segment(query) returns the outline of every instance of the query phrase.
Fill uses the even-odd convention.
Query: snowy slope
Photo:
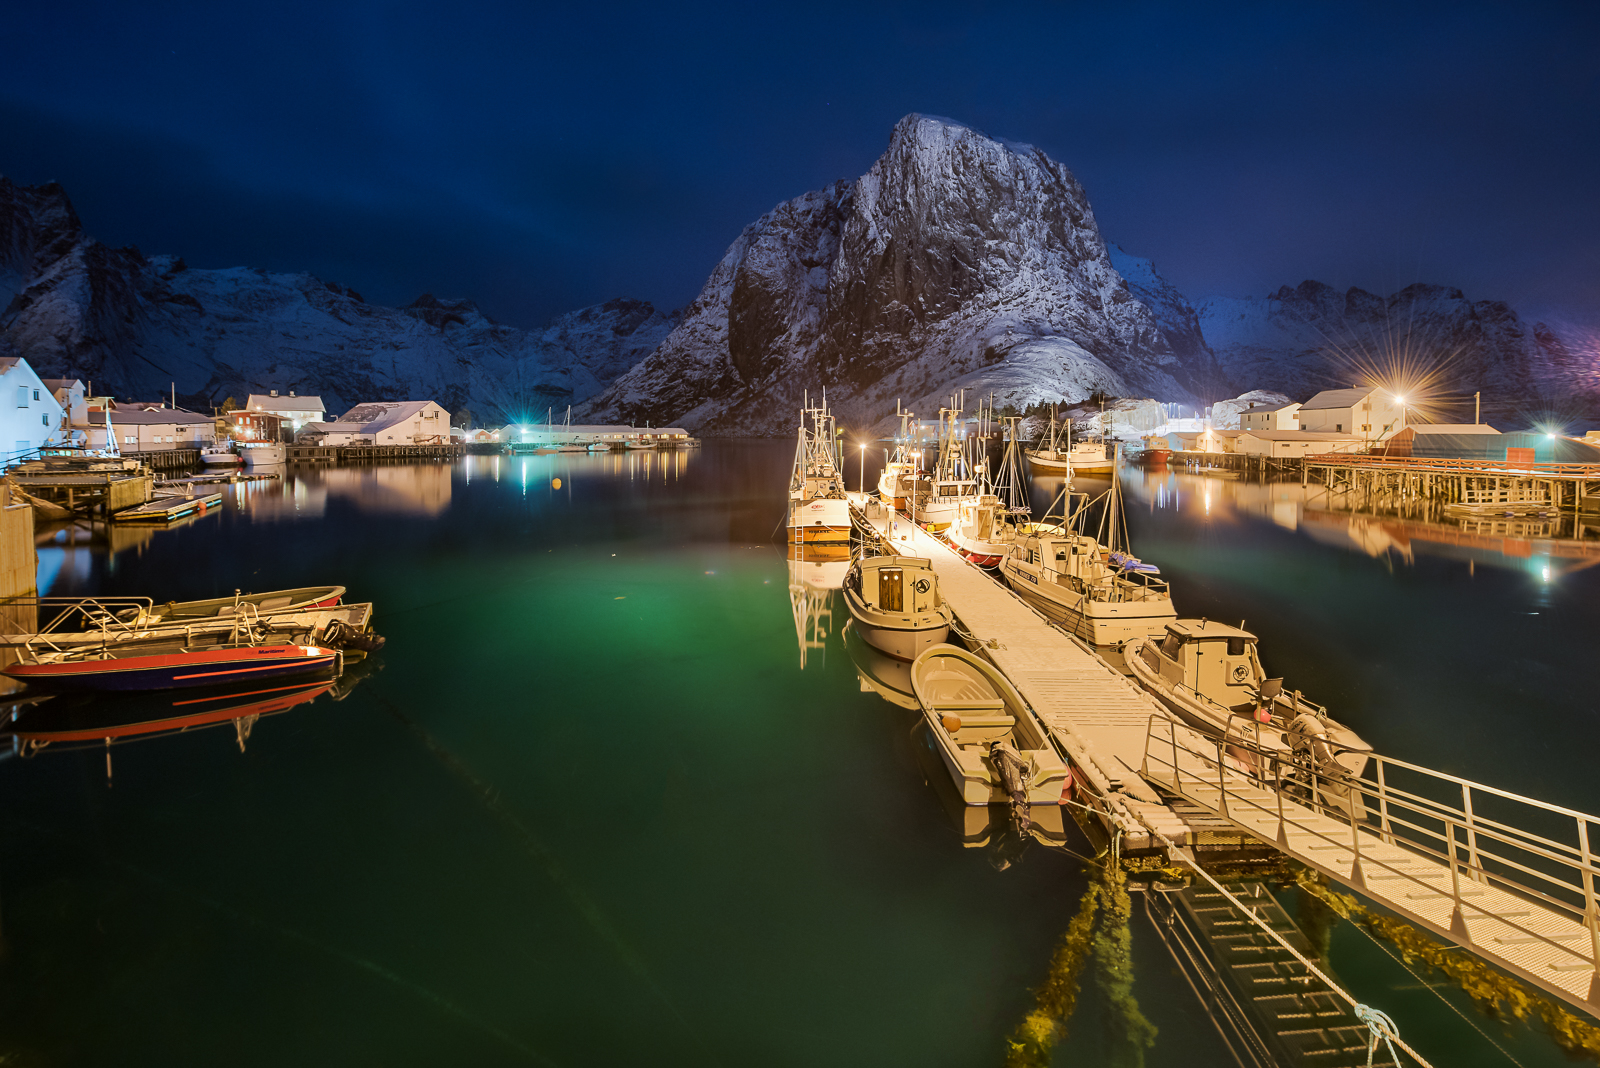
[[[42,376],[91,379],[96,390],[124,397],[165,397],[174,382],[179,396],[198,408],[270,389],[322,395],[331,412],[368,400],[434,399],[454,413],[468,408],[479,421],[518,419],[595,394],[657,346],[677,321],[641,301],[617,300],[563,315],[535,332],[494,323],[467,301],[441,301],[427,294],[403,309],[371,305],[353,290],[303,274],[274,274],[250,268],[192,269],[179,258],[109,248],[88,237],[60,186],[21,187],[0,178],[0,293],[7,301],[0,319],[0,342],[25,356]]]
[[[729,248],[679,325],[658,350],[585,407],[587,418],[669,421],[711,434],[787,433],[804,392],[825,390],[836,411],[847,423],[876,423],[893,413],[897,400],[929,413],[955,388],[970,388],[1018,405],[1080,400],[1095,390],[1194,402],[1216,373],[1202,344],[1186,356],[1176,354],[1156,314],[1138,298],[1112,264],[1083,190],[1067,169],[1031,146],[1000,141],[948,119],[912,114],[895,125],[888,149],[864,177],[799,196],[752,222]]]

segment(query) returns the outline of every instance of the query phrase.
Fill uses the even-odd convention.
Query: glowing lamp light
[[[1395,398],[1396,403],[1402,405],[1406,402],[1404,398],[1405,397],[1397,395]]]
[[[1547,433],[1546,435],[1547,439],[1552,440],[1556,438],[1556,433]]]

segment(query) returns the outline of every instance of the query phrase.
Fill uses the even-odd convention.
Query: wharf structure
[[[1319,770],[1289,762],[1283,751],[1252,745],[1245,734],[1216,739],[1189,729],[1082,643],[1051,625],[998,582],[917,525],[859,492],[851,495],[853,519],[862,539],[892,553],[929,558],[965,643],[1000,669],[1037,713],[1072,772],[1062,801],[1083,828],[1132,864],[1198,866],[1204,819],[1222,822],[1241,838],[1291,858],[1327,879],[1356,890],[1392,913],[1587,1013],[1600,1015],[1600,818],[1374,754],[1361,774],[1330,779]]]

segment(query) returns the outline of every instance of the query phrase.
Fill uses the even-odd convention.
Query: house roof
[[[1411,425],[1407,428],[1413,431],[1418,435],[1438,435],[1442,434],[1459,435],[1500,435],[1499,431],[1487,424],[1457,424],[1435,423],[1420,423]]]
[[[1241,432],[1257,440],[1270,441],[1357,441],[1361,439],[1352,434],[1332,432],[1296,430],[1250,430]]]
[[[312,421],[303,425],[302,430],[317,433],[371,433],[369,424],[338,421],[325,422],[321,421]]]
[[[1358,388],[1331,390],[1319,392],[1301,406],[1301,411],[1351,408],[1380,390],[1376,388]]]
[[[1287,410],[1298,409],[1302,407],[1301,402],[1290,401],[1272,405],[1257,405],[1241,410],[1240,415],[1269,413]]]
[[[82,388],[84,384],[81,380],[75,379],[53,379],[47,378],[41,380],[45,386],[52,390],[67,389],[74,387]]]
[[[22,362],[21,357],[5,357],[0,359],[0,374],[7,372],[15,367],[18,363]]]
[[[244,408],[267,411],[314,412],[321,414],[326,409],[320,396],[276,396],[257,394],[250,394]]]
[[[167,408],[131,408],[123,407],[114,409],[109,413],[113,425],[147,425],[214,424],[214,418],[181,409]],[[94,421],[103,425],[103,421],[98,419]]]
[[[434,402],[430,400],[398,402],[369,402],[358,405],[341,417],[340,422],[366,425],[368,433],[374,433],[394,426],[418,414]]]

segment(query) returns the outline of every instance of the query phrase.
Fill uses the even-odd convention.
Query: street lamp
[[[1405,427],[1405,401],[1404,396],[1396,395],[1395,400],[1400,409],[1400,428],[1402,431]]]
[[[860,483],[860,489],[865,497],[866,491],[864,477],[864,454],[866,445],[863,442],[860,446],[860,473],[859,477]]]

